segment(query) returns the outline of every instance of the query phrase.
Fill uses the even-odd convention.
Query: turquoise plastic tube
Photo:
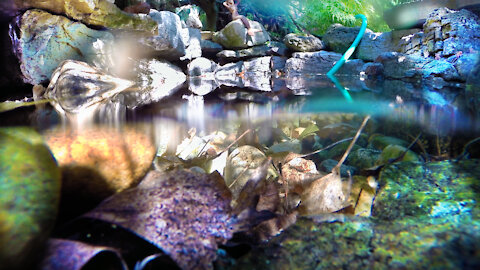
[[[354,17],[363,19],[362,20],[362,24],[359,32],[354,41],[347,51],[343,54],[340,60],[328,71],[327,76],[330,77],[334,75],[342,66],[349,58],[353,53],[361,40],[363,36],[367,26],[367,18],[363,14],[359,14]]]

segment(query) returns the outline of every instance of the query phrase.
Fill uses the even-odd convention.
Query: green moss
[[[60,173],[56,163],[48,148],[44,144],[40,135],[30,129],[24,128],[1,128],[0,133],[0,243],[9,243],[9,245],[0,245],[0,260],[8,265],[20,265],[25,262],[22,258],[28,258],[39,244],[46,239],[55,219],[60,195]]]

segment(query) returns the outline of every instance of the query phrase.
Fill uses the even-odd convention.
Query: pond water
[[[479,159],[480,155],[480,121],[469,114],[463,107],[457,86],[443,89],[441,96],[436,89],[395,81],[366,81],[359,77],[340,77],[336,84],[323,75],[314,74],[302,78],[301,86],[293,91],[285,86],[292,84],[289,78],[279,78],[273,82],[278,85],[273,92],[261,92],[235,88],[220,88],[205,96],[194,96],[183,88],[172,96],[155,104],[129,110],[117,104],[111,104],[78,123],[78,117],[61,118],[51,106],[19,109],[3,114],[2,119],[10,119],[0,125],[29,125],[35,127],[48,138],[51,131],[59,129],[66,133],[114,126],[129,144],[142,139],[127,139],[127,127],[148,134],[152,137],[157,149],[152,169],[172,171],[194,167],[194,171],[211,172],[208,156],[237,151],[243,145],[255,146],[265,157],[271,157],[275,172],[271,179],[277,187],[279,202],[273,211],[277,216],[277,228],[269,230],[252,230],[245,234],[240,233],[216,251],[217,259],[213,265],[217,269],[333,269],[344,268],[413,269],[435,267],[441,269],[474,269],[480,266],[480,213],[477,202],[480,189]],[[350,181],[349,205],[333,213],[308,212],[297,215],[297,208],[303,192],[285,186],[287,155],[292,152],[315,164],[316,169],[311,171],[296,169],[300,174],[314,173],[320,175],[327,175],[346,150],[348,143],[359,129],[363,118],[368,115],[372,116],[344,165],[353,177],[353,186]],[[81,214],[85,209],[71,210],[61,206],[60,218],[54,235],[97,244],[89,238],[73,236],[72,229],[62,229],[62,223]],[[116,135],[107,132],[88,136],[85,140],[107,139],[104,143],[115,146]],[[214,166],[227,179],[226,171],[230,161],[225,156],[222,164]],[[296,222],[279,222],[283,218],[295,213]],[[387,154],[385,149],[393,144],[402,150]],[[349,176],[342,173],[343,185],[348,185]],[[153,252],[150,246],[144,254],[138,255],[145,257]],[[118,162],[118,170],[123,170],[120,159],[106,162]],[[245,171],[249,165],[236,165]],[[161,262],[152,263],[146,269],[150,269]],[[62,143],[73,145],[72,138]],[[246,158],[247,163],[262,165]],[[309,189],[309,185],[303,183],[301,189]],[[62,131],[52,136],[62,137]],[[92,168],[104,166],[94,163]],[[326,160],[335,160],[332,166]]]

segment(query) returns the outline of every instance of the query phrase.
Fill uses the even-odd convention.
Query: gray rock
[[[152,59],[150,60],[142,60],[137,63],[137,65],[133,71],[135,75],[134,80],[139,88],[134,91],[130,91],[123,94],[125,104],[130,108],[134,108],[139,106],[156,102],[171,95],[183,85],[186,80],[186,76],[179,67],[175,66],[167,61]]]
[[[255,21],[249,21],[252,29],[259,31],[254,34],[254,36],[250,36],[247,34],[247,30],[241,21],[242,20],[234,20],[226,25],[223,29],[213,35],[213,41],[220,44],[224,47],[228,49],[248,48],[256,45],[260,45],[265,43],[270,40],[268,33],[261,24]]]
[[[189,90],[193,93],[197,95],[205,95],[220,87],[215,78],[215,73],[218,66],[215,62],[206,58],[201,57],[195,59],[187,65],[188,73],[188,80]]]
[[[467,100],[467,105],[471,112],[473,112],[478,116],[480,116],[480,58],[474,66],[467,79],[467,86],[465,91],[465,95]]]
[[[151,9],[150,15],[158,24],[158,35],[151,37],[140,38],[140,43],[150,48],[156,56],[158,56],[168,60],[176,60],[186,55],[185,37],[182,33],[182,24],[179,16],[174,13],[167,11],[158,11]]]
[[[191,60],[202,56],[201,39],[201,32],[199,29],[191,28],[185,28],[181,31],[186,31],[188,34],[188,38],[186,42],[184,42],[186,46],[185,52],[185,56],[180,57],[180,60]]]
[[[74,22],[62,16],[53,15],[44,11],[35,9],[26,11],[23,15],[17,17],[16,21],[19,31],[11,31],[15,51],[20,63],[20,68],[23,75],[24,82],[32,84],[39,84],[49,80],[54,70],[65,60],[77,60],[86,62],[103,68],[107,68],[111,66],[107,52],[113,45],[114,40],[112,34],[106,31],[93,30],[79,22]]]
[[[325,172],[331,172],[334,166],[335,167],[338,163],[338,161],[332,159],[328,159],[321,162],[320,165],[321,170]],[[350,171],[350,175],[352,175],[356,173],[357,169],[352,166],[344,165],[345,164],[341,165],[340,170],[341,177],[348,177]]]
[[[287,76],[298,74],[326,74],[334,65],[341,57],[341,54],[333,52],[321,51],[317,52],[298,52],[293,54],[292,57],[288,59],[286,63],[285,70]],[[360,60],[356,59],[351,61],[346,62],[342,68],[336,74],[350,74],[354,73],[358,74],[361,70],[364,63]]]
[[[361,148],[354,151],[352,151],[349,155],[346,160],[347,164],[357,168],[361,170],[371,168],[375,166],[375,162],[379,157],[381,153],[381,151],[374,149],[365,148]]]
[[[287,47],[293,51],[298,52],[310,52],[319,51],[323,49],[324,49],[324,45],[320,39],[312,35],[302,35],[293,33],[289,33],[291,34],[287,34],[284,38],[283,41],[286,46]]]
[[[288,52],[288,49],[284,43],[273,41],[269,42],[267,44],[270,48],[269,55],[276,56],[287,56]]]
[[[208,57],[215,57],[216,54],[223,50],[223,48],[221,45],[210,40],[206,40],[202,39],[200,43],[202,51],[202,55]]]
[[[390,52],[396,49],[392,42],[392,36],[393,36],[391,32],[379,33],[375,33],[368,31],[366,31],[361,41],[356,50],[356,57],[365,61],[375,61],[377,57],[386,52]]]
[[[446,8],[442,8],[437,10],[436,10],[429,15],[424,25],[424,29],[425,37],[423,43],[428,49],[430,55],[450,56],[455,54],[460,51],[467,53],[472,50],[476,51],[480,51],[480,19],[478,16],[467,10],[454,11]]]
[[[351,45],[360,31],[360,27],[346,27],[340,24],[332,24],[327,30],[325,34],[322,38],[322,40],[327,48],[328,48],[334,52],[343,54]],[[366,29],[365,35],[375,34],[369,29]]]
[[[70,114],[76,114],[80,112],[84,113],[88,110],[92,109],[94,110],[100,105],[121,92],[133,86],[134,82],[114,77],[106,74],[98,69],[90,66],[86,63],[78,61],[68,60],[62,63],[54,72],[45,93],[46,97],[52,99],[52,104],[61,115]]]
[[[233,63],[229,63],[218,67],[215,73],[215,78],[219,84],[231,87],[249,88],[254,90],[265,91],[271,91],[271,86],[270,82],[272,77],[271,70],[271,57],[260,57],[245,61],[241,61]]]
[[[376,62],[383,64],[384,68],[384,76],[388,78],[399,79],[411,78],[421,76],[420,70],[427,64],[428,60],[422,57],[413,55],[409,55],[398,53],[393,52],[391,53],[385,53],[377,58]]]
[[[373,77],[382,76],[384,72],[384,68],[382,64],[380,63],[367,63],[362,67],[362,71],[369,77]]]
[[[453,56],[448,60],[452,62],[453,62],[456,69],[457,70],[461,80],[466,81],[473,69],[475,64],[480,58],[478,52],[477,54],[473,53],[467,53],[457,57],[458,56]]]
[[[421,72],[423,77],[425,78],[433,76],[437,77],[441,77],[447,81],[456,80],[460,78],[457,71],[454,66],[454,65],[450,63],[445,60],[434,60],[427,63],[422,67]]]
[[[220,52],[216,55],[220,62],[222,63],[238,61],[243,60],[250,58],[257,57],[261,57],[266,56],[269,51],[270,51],[270,47],[266,45],[258,45],[260,46],[255,46],[250,48],[238,50],[234,51],[235,50],[224,50]]]
[[[185,24],[188,28],[202,29],[203,26],[199,15],[199,7],[194,5],[185,5],[178,8],[177,8],[175,12]]]

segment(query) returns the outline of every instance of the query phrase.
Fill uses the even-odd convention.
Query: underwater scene
[[[248,0],[6,0],[0,3],[0,50],[2,61],[0,76],[0,270],[135,269],[480,269],[480,41],[480,0],[367,0],[363,1],[329,0],[268,1]]]

